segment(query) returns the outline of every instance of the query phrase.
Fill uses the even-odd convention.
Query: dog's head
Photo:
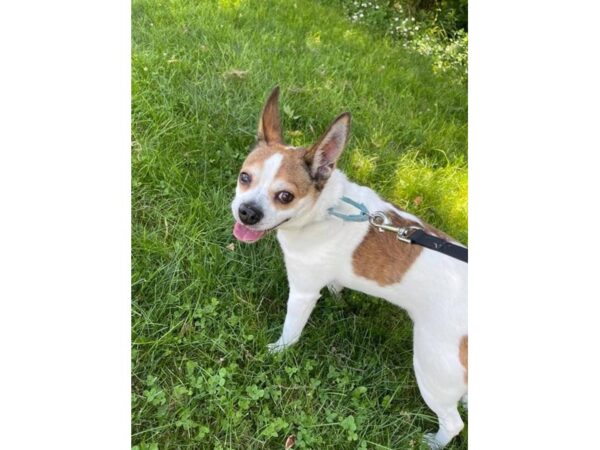
[[[257,241],[267,232],[285,224],[292,224],[313,208],[335,167],[336,163],[344,148],[348,137],[350,121],[350,113],[341,114],[317,142],[308,148],[287,146],[284,142],[280,122],[278,100],[280,88],[276,87],[269,97],[263,109],[258,126],[257,142],[243,164],[239,174],[235,197],[232,203],[232,209],[235,220],[234,235],[239,241],[250,242]]]

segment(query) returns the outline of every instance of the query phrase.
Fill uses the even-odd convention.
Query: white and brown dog
[[[240,173],[232,209],[235,219],[234,236],[242,242],[255,242],[270,230],[277,229],[277,238],[283,250],[290,290],[282,336],[268,347],[273,351],[279,351],[297,342],[324,286],[338,292],[345,287],[383,298],[405,309],[414,322],[414,367],[419,389],[426,403],[439,417],[439,431],[425,437],[432,448],[443,448],[464,427],[457,409],[458,401],[467,401],[467,264],[444,254],[398,240],[394,233],[378,231],[367,222],[350,222],[341,220],[329,213],[330,208],[353,215],[357,210],[339,200],[344,196],[365,205],[369,211],[384,211],[396,226],[418,225],[437,237],[450,238],[417,218],[381,198],[371,189],[351,182],[336,166],[349,134],[350,114],[344,113],[337,118],[316,144],[308,148],[287,146],[283,141],[278,108],[279,89],[275,88],[266,103],[259,121],[257,143],[245,161]]]

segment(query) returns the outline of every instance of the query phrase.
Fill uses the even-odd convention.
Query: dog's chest
[[[352,259],[353,254],[363,241],[369,230],[369,223],[349,224],[339,221],[331,220],[309,226],[300,231],[279,231],[277,237],[287,262],[292,260],[295,264],[308,266],[316,270],[335,267],[345,268]]]

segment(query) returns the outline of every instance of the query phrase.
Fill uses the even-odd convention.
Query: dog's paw
[[[463,407],[466,413],[467,411],[468,413],[468,394],[466,394],[461,398],[460,402]]]
[[[269,353],[278,353],[286,349],[296,342],[297,341],[288,342],[284,342],[281,338],[276,341],[276,342],[268,344],[267,347]]]
[[[268,352],[273,354],[278,353],[284,350],[287,346],[279,341],[275,341],[277,342],[267,344],[267,348]]]
[[[436,438],[436,437],[435,433],[425,433],[423,437],[423,441],[428,445],[431,450],[442,450],[444,446],[442,446]]]
[[[336,283],[333,282],[329,284],[328,283],[327,288],[332,296],[339,299],[341,296],[341,292],[344,288],[340,285]]]

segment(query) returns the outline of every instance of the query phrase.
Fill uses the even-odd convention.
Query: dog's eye
[[[281,203],[285,204],[289,203],[294,199],[294,195],[289,192],[285,191],[280,191],[282,192],[277,193],[276,197]]]
[[[244,172],[241,172],[239,178],[240,183],[245,184],[249,184],[251,181],[251,177],[248,173]]]

